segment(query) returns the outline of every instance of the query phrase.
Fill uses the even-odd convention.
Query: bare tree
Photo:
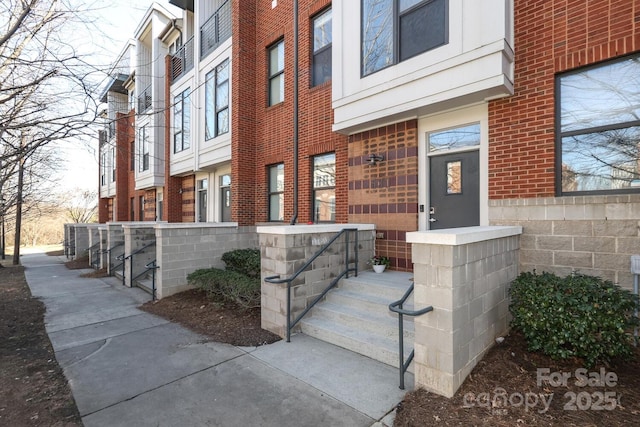
[[[20,222],[22,211],[26,212],[37,207],[36,201],[47,197],[44,181],[51,177],[51,169],[55,164],[55,155],[44,147],[53,142],[77,140],[88,132],[92,135],[91,126],[95,118],[96,106],[91,97],[94,88],[89,77],[95,70],[88,66],[71,43],[73,38],[69,26],[81,19],[80,11],[72,5],[70,0],[6,0],[0,3],[0,200],[1,216],[15,215],[16,235],[20,235]],[[19,239],[16,239],[14,263],[19,263]]]
[[[67,200],[65,204],[65,212],[67,217],[74,223],[84,223],[95,222],[98,205],[98,191],[76,189],[75,191],[67,194]]]

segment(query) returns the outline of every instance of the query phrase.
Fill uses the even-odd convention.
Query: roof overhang
[[[169,0],[169,4],[171,4],[180,8],[184,10],[188,10],[189,11],[194,12],[194,0]]]
[[[127,90],[124,85],[124,84],[128,77],[128,75],[120,73],[110,77],[110,81],[107,85],[101,97],[100,102],[107,102],[107,96],[108,92],[114,92],[123,94],[127,94]]]

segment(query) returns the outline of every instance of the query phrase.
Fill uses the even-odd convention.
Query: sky
[[[96,66],[104,67],[111,63],[120,52],[126,41],[133,36],[135,30],[144,13],[154,1],[148,0],[111,0],[107,3],[96,0],[84,0],[91,5],[91,13],[84,17],[91,24],[86,25],[74,24],[76,30],[72,32],[74,36],[73,42],[77,49],[87,56],[87,61]],[[59,173],[60,192],[65,192],[78,188],[84,190],[98,190],[98,183],[97,128],[94,137],[87,136],[81,141],[72,141],[62,142],[57,148],[63,164]],[[168,0],[158,0],[159,4],[168,4]]]

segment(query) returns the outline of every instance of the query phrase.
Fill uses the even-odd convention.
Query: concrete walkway
[[[256,348],[238,347],[211,341],[176,324],[136,309],[139,305],[149,300],[149,295],[138,289],[125,288],[114,278],[91,279],[78,277],[87,270],[68,270],[63,264],[65,258],[34,253],[23,255],[21,259],[32,294],[46,304],[45,322],[56,356],[68,379],[85,426],[279,426],[383,426],[392,424],[394,409],[405,393],[398,389],[397,369],[301,334],[293,336],[291,343],[281,342]],[[408,375],[409,387],[413,379]]]

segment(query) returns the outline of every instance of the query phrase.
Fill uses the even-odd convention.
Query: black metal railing
[[[138,113],[144,112],[151,107],[152,103],[152,86],[150,83],[141,93],[138,98]]]
[[[147,270],[144,271],[138,275],[134,276],[133,271],[133,257],[138,254],[142,253],[148,248],[156,245],[156,241],[154,241],[138,249],[127,256],[123,257],[123,262],[129,259],[129,269],[131,280],[131,286],[134,287],[134,280],[138,278],[143,274],[145,274]],[[125,286],[125,281],[124,266],[123,269],[123,276],[122,281]]]
[[[124,242],[120,242],[111,247],[106,250],[107,256],[107,258],[109,262],[109,275],[113,276],[116,269],[120,266],[124,264],[124,263],[120,258],[120,257],[124,258],[124,249],[122,254],[116,256],[116,260],[121,260],[122,262],[116,265],[115,264],[111,262],[111,254],[113,250],[119,247],[124,245]]]
[[[389,305],[389,310],[398,314],[399,321],[399,325],[398,329],[399,333],[399,367],[400,373],[399,384],[400,382],[399,388],[403,390],[405,389],[404,380],[404,375],[414,357],[414,352],[413,348],[406,362],[404,359],[404,331],[403,316],[405,315],[414,317],[433,311],[433,307],[431,306],[418,310],[407,310],[403,309],[403,305],[414,290],[414,286],[412,283],[411,285],[400,300],[394,302]]]
[[[100,250],[98,249],[100,245],[100,242],[98,242],[92,245],[87,249],[89,257],[89,263],[91,267],[96,268],[95,266],[96,260],[96,256],[98,256],[98,264],[99,262],[99,254]]]
[[[149,263],[145,265],[145,273],[151,270],[152,278],[151,276],[152,284],[152,300],[155,301],[156,299],[156,270],[161,267],[159,267],[156,263],[155,259]]]
[[[291,276],[285,279],[280,279],[280,275],[266,277],[265,281],[271,283],[278,284],[283,283],[287,283],[287,327],[287,342],[290,342],[291,331],[302,318],[337,284],[342,277],[349,277],[349,273],[353,271],[357,278],[358,272],[358,230],[355,228],[345,228],[339,232],[333,237],[308,260]],[[312,265],[313,261],[325,252],[333,243],[339,239],[343,235],[345,235],[345,269],[333,279],[323,292],[318,295],[292,322],[291,318],[291,284],[298,276]],[[349,237],[350,233],[355,233],[354,247],[355,267],[349,267]]]
[[[171,58],[171,81],[174,82],[193,68],[194,64],[194,39],[192,36],[188,41],[181,46]]]
[[[223,42],[231,36],[231,1],[227,1],[217,9],[205,22],[200,29],[200,57],[203,58],[213,51]]]

